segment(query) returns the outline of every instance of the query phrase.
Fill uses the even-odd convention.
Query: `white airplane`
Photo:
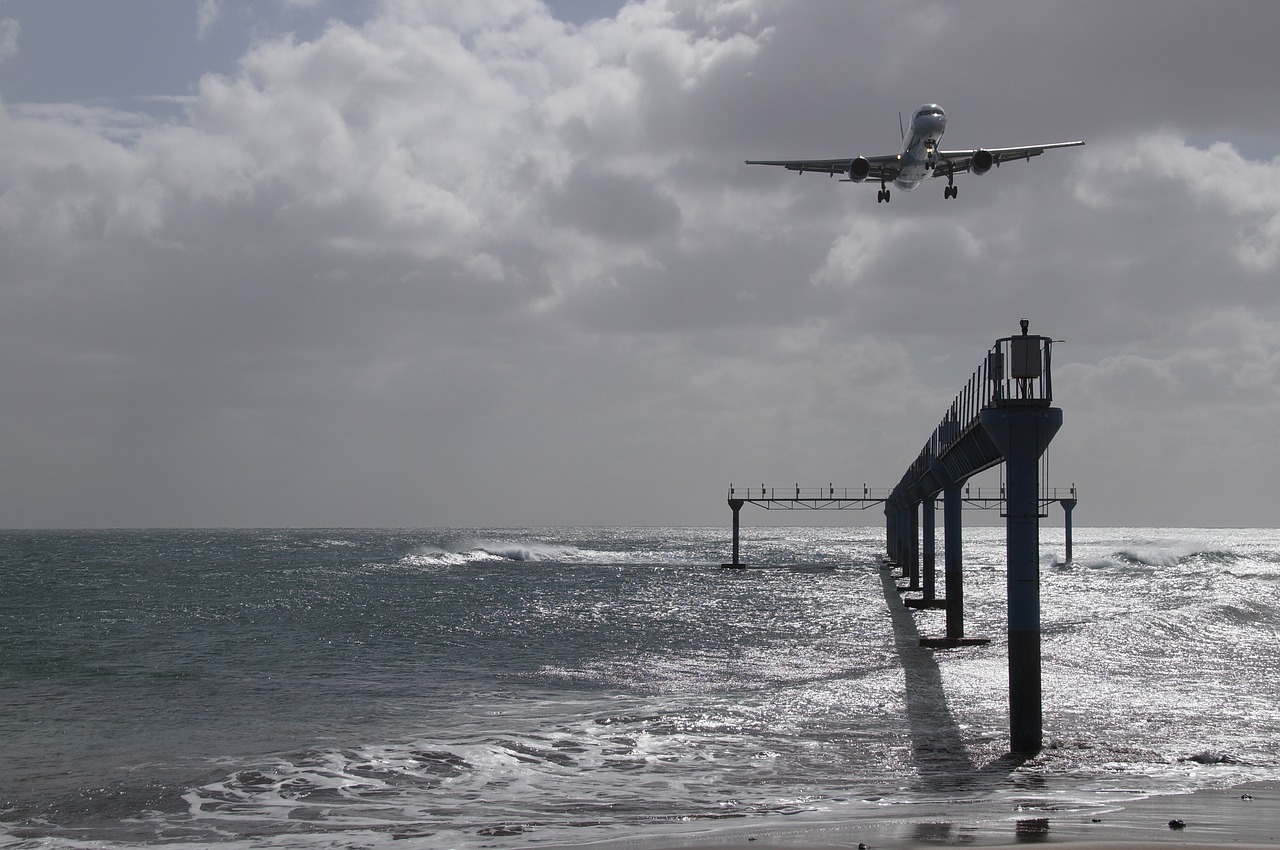
[[[968,172],[979,176],[1006,161],[1032,158],[1050,149],[1083,145],[1084,140],[1017,147],[946,151],[937,149],[947,125],[945,111],[938,104],[925,104],[913,112],[909,133],[902,130],[902,146],[897,154],[878,156],[815,160],[746,161],[746,164],[778,166],[802,173],[808,171],[830,174],[848,174],[844,182],[860,183],[868,179],[881,181],[878,202],[890,202],[889,182],[907,192],[920,185],[926,177],[946,177],[949,183],[944,189],[944,198],[956,198],[959,189],[954,184],[954,175]]]

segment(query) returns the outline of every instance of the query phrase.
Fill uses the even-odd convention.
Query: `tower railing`
[[[997,340],[965,386],[952,402],[947,412],[903,477],[904,482],[917,481],[928,469],[933,460],[940,458],[978,424],[981,411],[988,408],[1049,407],[1052,402],[1051,355],[1053,341],[1048,337],[1028,334],[1025,323],[1022,334]]]

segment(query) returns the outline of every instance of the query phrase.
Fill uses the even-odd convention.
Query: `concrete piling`
[[[1064,511],[1065,551],[1064,558],[1064,562],[1068,564],[1073,563],[1072,544],[1072,512],[1078,501],[1073,497],[1069,499],[1059,499]],[[1073,483],[1072,490],[1074,496],[1075,488]]]
[[[961,640],[964,636],[964,607],[962,545],[962,516],[961,483],[956,483],[944,489],[944,571],[946,591],[946,637],[950,640]]]
[[[1006,469],[1008,654],[1011,748],[1014,753],[1033,754],[1040,751],[1043,740],[1040,629],[1039,515],[1039,459],[1062,424],[1062,410],[1056,409],[991,408],[981,412],[981,424],[1001,450],[1005,459]]]
[[[936,564],[935,533],[936,529],[935,500],[934,496],[929,496],[922,501],[922,510],[923,550],[922,557],[923,599],[925,603],[932,603],[936,598],[936,581],[935,568]]]

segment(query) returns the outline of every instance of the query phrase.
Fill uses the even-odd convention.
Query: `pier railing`
[[[967,501],[995,502],[1004,500],[1006,496],[1006,490],[1005,486],[993,487],[973,487],[965,486],[962,491],[962,498]],[[1043,502],[1056,502],[1065,499],[1077,499],[1076,487],[1074,485],[1069,488],[1045,487],[1040,490],[1038,498]]]
[[[998,339],[965,386],[952,402],[947,412],[903,477],[903,482],[917,481],[928,471],[931,463],[945,454],[979,424],[980,413],[987,408],[1050,407],[1052,402],[1051,356],[1052,340],[1048,337],[1028,334],[1024,323],[1022,335]]]
[[[1001,516],[1006,516],[1006,507],[1009,501],[1006,486],[981,488],[965,486],[961,495],[962,503],[968,507],[980,510],[1000,509]],[[1039,515],[1042,518],[1048,517],[1048,507],[1056,503],[1074,505],[1078,499],[1076,488],[1073,484],[1070,488],[1042,487],[1038,493]]]
[[[737,487],[730,484],[727,498],[748,501],[766,501],[786,499],[793,500],[885,500],[891,493],[890,488],[852,487],[836,487],[832,484],[822,487],[803,487],[799,485],[783,486]]]
[[[753,504],[769,508],[804,509],[826,509],[847,510],[853,508],[864,508],[888,501],[894,494],[890,488],[821,486],[817,487],[804,487],[797,485],[744,487],[729,485],[727,500]],[[989,509],[1003,506],[1006,500],[1005,486],[991,487],[965,487],[962,492],[962,500],[971,507]],[[1069,488],[1043,487],[1037,496],[1042,509],[1053,503],[1077,499],[1077,488],[1073,485]]]

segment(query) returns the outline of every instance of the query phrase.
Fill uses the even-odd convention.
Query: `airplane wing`
[[[826,173],[830,175],[847,174],[851,163],[857,156],[838,159],[746,161],[745,164],[776,166],[803,173],[808,172]],[[898,174],[898,155],[886,155],[865,158],[870,165],[870,172],[865,178],[872,181],[891,180]]]
[[[1084,145],[1083,140],[1018,147],[995,148],[971,150],[939,151],[937,155],[938,162],[933,172],[934,177],[965,173],[972,170],[976,173],[984,173],[991,165],[998,166],[1004,162],[1029,159],[1051,149]],[[974,157],[982,154],[978,169],[973,169]],[[990,162],[983,163],[986,154],[990,154]]]

